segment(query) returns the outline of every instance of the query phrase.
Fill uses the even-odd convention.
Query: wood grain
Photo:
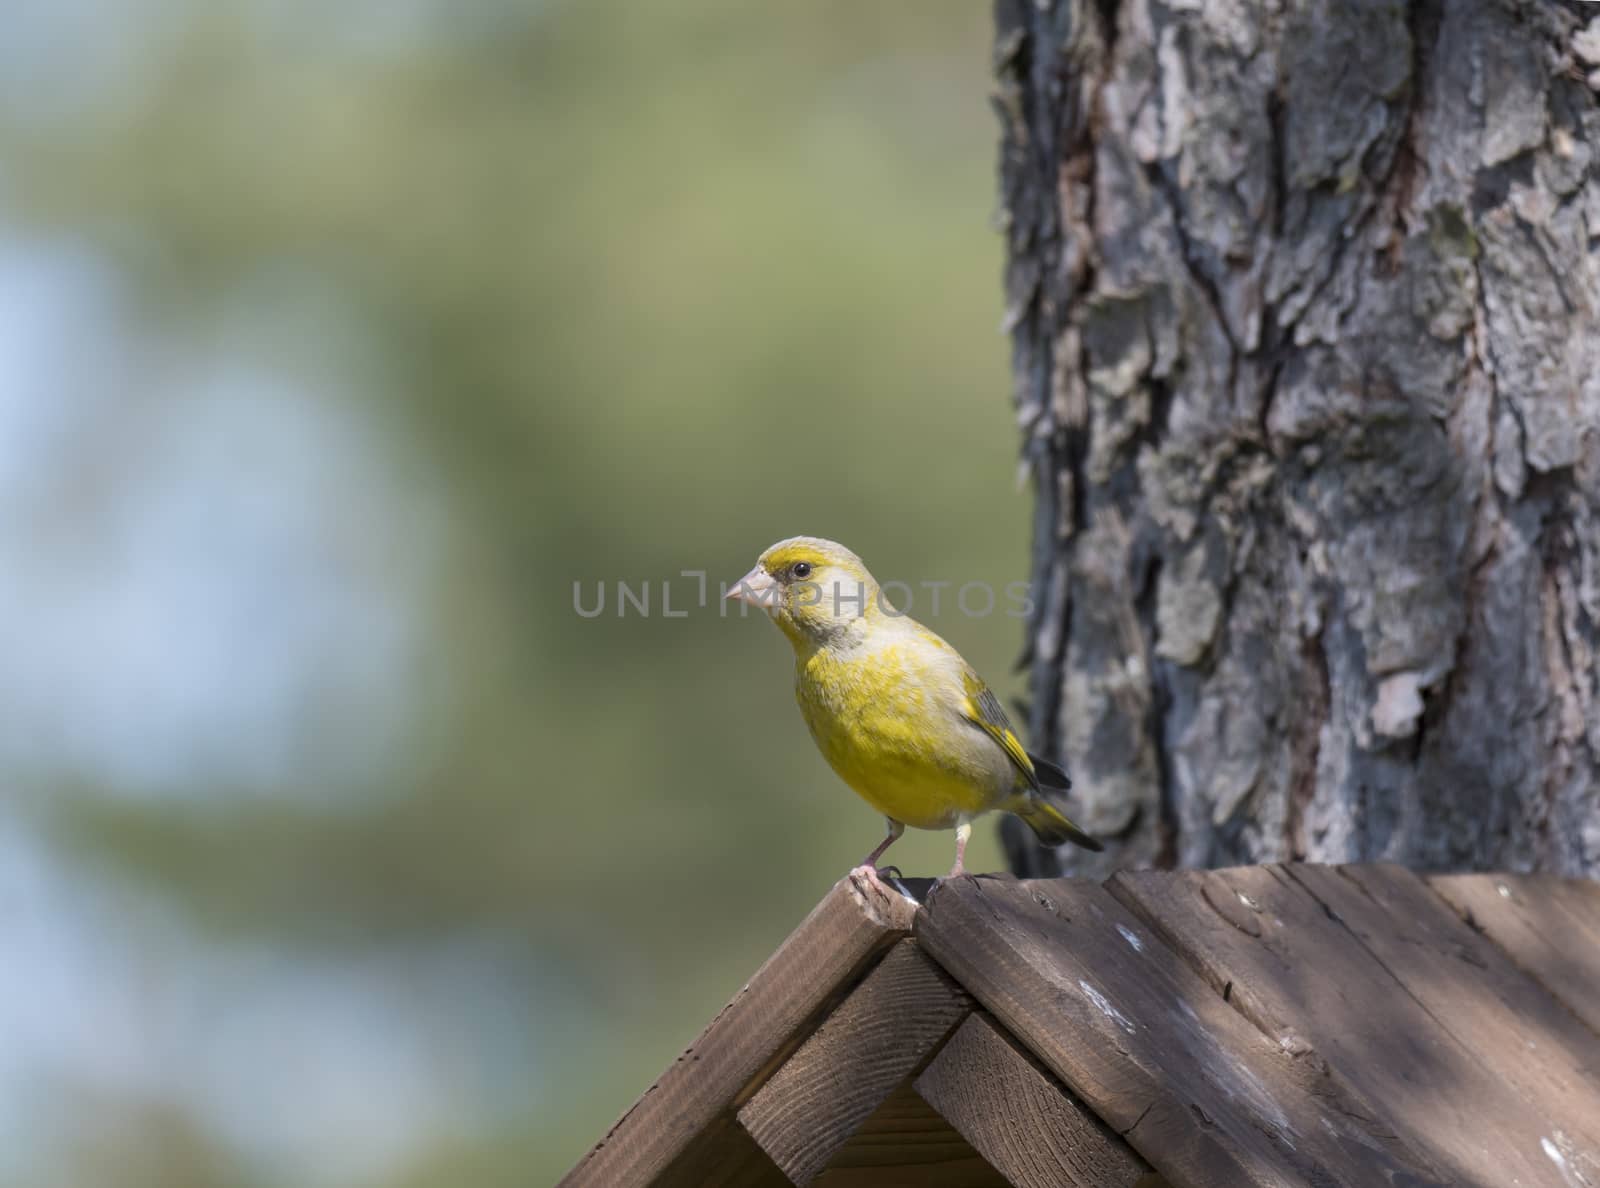
[[[1295,878],[1279,867],[1251,867],[1225,871],[1117,875],[1111,888],[1284,1051],[1326,1061],[1341,1082],[1354,1088],[1411,1145],[1456,1184],[1570,1188],[1570,1151],[1582,1106],[1561,1099],[1542,1081],[1534,1103],[1508,1082],[1513,1063],[1528,1056],[1516,1046],[1516,1027],[1480,1009],[1458,1034],[1431,1012],[1429,1004],[1461,1011],[1493,990],[1453,990],[1449,983],[1483,973],[1439,942],[1429,948],[1427,927],[1417,919],[1382,920],[1380,909],[1334,871],[1297,868]],[[1358,937],[1340,913],[1362,923],[1398,966],[1391,970]],[[1389,879],[1397,911],[1404,910],[1398,877]],[[1522,1082],[1539,1083],[1538,1073],[1523,1073]],[[1406,939],[1383,940],[1385,927]]]
[[[1314,1183],[1322,1186],[1423,1185],[1443,1180],[1395,1138],[1366,1105],[1342,1090],[1316,1061],[1300,1060],[1262,1035],[1101,886],[1073,880],[1028,881],[964,878],[946,882],[933,892],[915,924],[915,936],[993,1015],[1175,1186],[1219,1188]]]
[[[1600,1183],[1600,1039],[1539,984],[1516,967],[1504,951],[1470,927],[1416,875],[1394,864],[1343,867],[1295,866],[1286,869],[1359,940],[1412,999],[1498,1079],[1530,1105],[1530,1115],[1547,1127],[1539,1137],[1540,1152],[1548,1158],[1547,1141],[1564,1159],[1563,1171]]]
[[[959,1133],[912,1089],[909,1079],[899,1085],[836,1153],[812,1184],[812,1188],[1011,1188],[1008,1180],[986,1162]]]
[[[1133,1188],[1150,1169],[1129,1146],[1027,1054],[1018,1049],[986,1013],[978,1012],[968,1017],[915,1081],[916,1091],[966,1139],[979,1154],[1017,1188]]]
[[[651,1188],[791,1188],[790,1181],[732,1117],[723,1117],[696,1138],[684,1154],[674,1161],[669,1170],[651,1183]]]
[[[1600,1034],[1600,915],[1600,885],[1586,880],[1539,876],[1483,875],[1430,876],[1428,883],[1472,927],[1487,936],[1523,970],[1564,1003],[1566,1007],[1596,1033]]]
[[[739,1122],[796,1185],[807,1185],[904,1078],[926,1059],[970,1010],[969,997],[910,940],[900,941],[838,1008],[833,1011],[739,1112]]]
[[[909,928],[916,904],[896,895],[885,896],[847,878],[840,881],[683,1054],[560,1183],[562,1188],[634,1188],[666,1175],[674,1161],[689,1154],[696,1138],[752,1094],[808,1031]]]

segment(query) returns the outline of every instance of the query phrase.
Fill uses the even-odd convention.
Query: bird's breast
[[[924,657],[891,644],[840,655],[821,652],[797,664],[796,693],[804,717],[818,747],[838,775],[880,813],[918,828],[945,828],[954,824],[959,814],[985,811],[1010,794],[1008,764],[998,747],[960,715],[956,692],[960,686],[939,669],[940,656]]]

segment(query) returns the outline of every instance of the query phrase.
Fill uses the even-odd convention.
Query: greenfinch
[[[836,542],[797,536],[772,545],[726,596],[763,608],[793,645],[797,702],[816,745],[838,776],[886,819],[887,834],[854,872],[877,882],[875,863],[908,826],[930,830],[955,828],[956,850],[950,877],[961,875],[973,818],[995,809],[1016,814],[1049,847],[1069,842],[1096,851],[1102,846],[1070,821],[1047,797],[1044,789],[1068,789],[1071,782],[1063,769],[1024,750],[996,696],[953,647],[932,631],[886,603],[879,586],[856,555]]]

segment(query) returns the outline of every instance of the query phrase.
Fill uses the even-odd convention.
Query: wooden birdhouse
[[[1490,1185],[1566,1188],[1600,1185],[1600,884],[1507,874],[1421,877],[1395,866],[1265,866],[1216,871],[1120,874],[1105,882],[965,877],[937,885],[910,879],[889,895],[863,882],[841,881],[696,1040],[565,1178],[564,1188],[783,1188],[786,1184],[850,1188],[1235,1188],[1251,1185],[1383,1186]]]

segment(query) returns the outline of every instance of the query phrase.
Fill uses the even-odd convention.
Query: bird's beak
[[[775,592],[777,584],[774,578],[758,565],[743,577],[729,589],[725,597],[756,606],[769,609],[775,604]]]

